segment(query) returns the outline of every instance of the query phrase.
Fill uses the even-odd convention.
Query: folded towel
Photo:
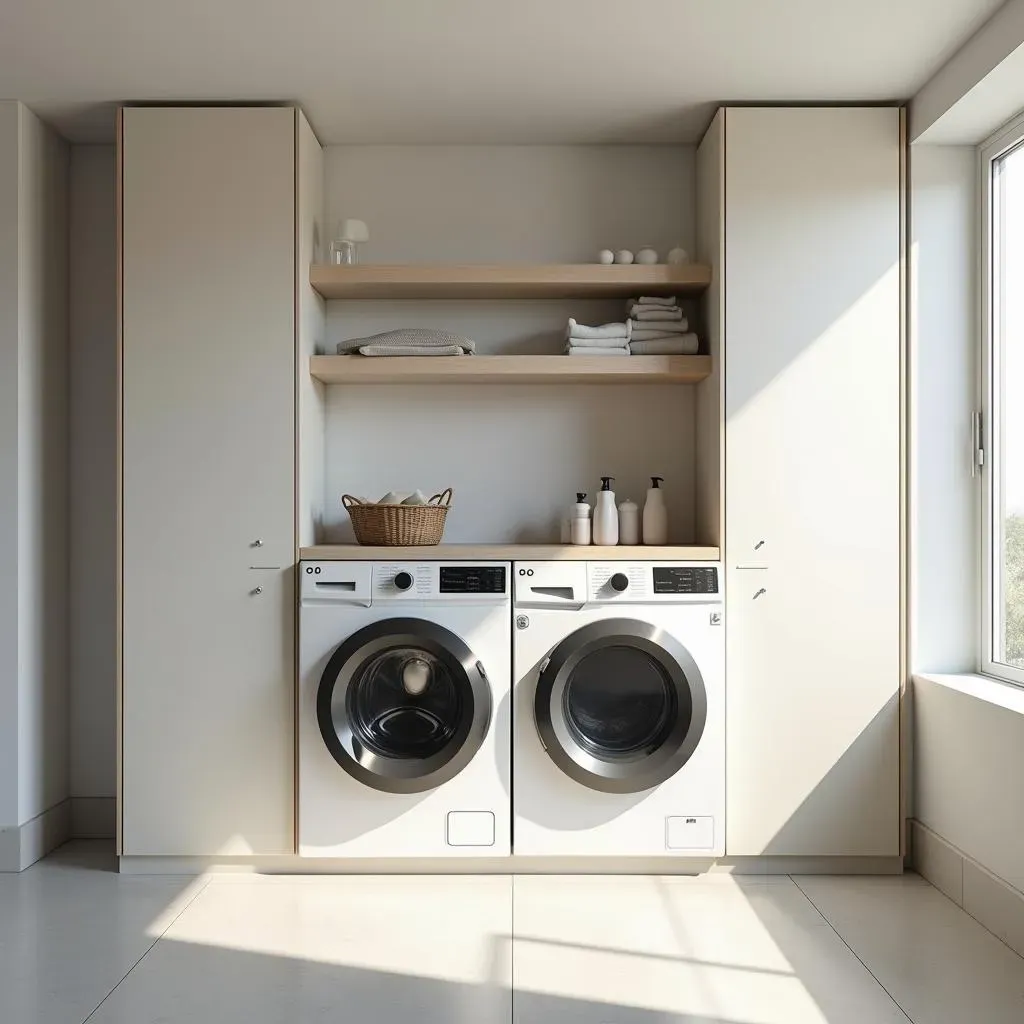
[[[456,345],[467,354],[475,352],[475,342],[454,333],[442,330],[422,328],[409,328],[389,331],[366,337],[346,340],[337,345],[337,354],[351,354],[371,345],[378,349],[395,347],[405,349],[410,347],[421,348],[449,348]]]
[[[590,340],[616,338],[624,338],[628,340],[630,330],[628,322],[616,322],[594,327],[578,323],[571,317],[568,322],[566,337],[576,339]]]
[[[697,354],[699,350],[699,342],[697,334],[687,334],[659,339],[631,341],[630,348],[631,355],[640,355]]]
[[[640,321],[681,321],[683,318],[682,310],[678,307],[674,307],[669,309],[653,308],[634,306],[630,312],[632,319]]]
[[[566,344],[571,347],[608,348],[627,348],[630,340],[625,336],[610,338],[585,338],[569,337]]]
[[[472,356],[474,352],[468,351],[457,345],[439,346],[432,346],[381,344],[372,344],[359,347],[359,355],[373,357],[411,356],[420,357],[459,356]]]
[[[690,329],[687,319],[680,321],[632,321],[631,339],[647,340],[667,335],[688,334]]]
[[[635,302],[642,305],[663,306],[672,306],[676,305],[676,297],[672,296],[662,297],[642,296],[635,300]]]
[[[565,352],[568,356],[586,356],[617,357],[630,355],[629,349],[625,347],[621,348],[605,348],[589,347],[567,346]]]

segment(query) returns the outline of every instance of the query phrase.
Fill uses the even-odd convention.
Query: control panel
[[[505,594],[507,586],[507,575],[505,566],[481,566],[443,565],[440,569],[440,594]]]
[[[500,601],[508,598],[510,566],[506,563],[482,563],[378,562],[373,564],[373,601],[403,602],[448,601],[468,603]]]
[[[500,603],[509,601],[511,566],[507,563],[368,562],[329,561],[300,563],[300,599],[303,603],[369,605],[379,602],[417,602]]]
[[[650,604],[718,604],[722,603],[720,563],[691,563],[614,561],[575,562],[571,561],[542,561],[538,562],[515,562],[513,569],[516,605],[520,607],[562,607],[579,609],[589,604],[613,605]]]
[[[653,566],[653,582],[655,594],[715,594],[719,593],[718,570],[716,566],[704,566],[686,565],[684,566]]]

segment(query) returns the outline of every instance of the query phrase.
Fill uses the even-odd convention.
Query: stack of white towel
[[[700,348],[697,335],[689,332],[689,324],[677,302],[675,297],[655,297],[643,296],[635,300],[630,300],[627,305],[630,353],[636,355],[696,354]]]
[[[629,356],[630,330],[628,322],[610,323],[599,326],[589,326],[578,323],[575,319],[569,318],[566,335],[566,354],[577,356]]]

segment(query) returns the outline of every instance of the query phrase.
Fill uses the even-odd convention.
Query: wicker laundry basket
[[[349,494],[343,495],[341,500],[351,519],[357,542],[361,545],[376,546],[432,546],[441,543],[447,513],[453,494],[450,487],[430,498],[426,505],[380,504],[365,503]]]

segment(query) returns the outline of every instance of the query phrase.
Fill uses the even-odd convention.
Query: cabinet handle
[[[253,542],[251,546],[258,548],[262,547],[265,544],[261,538],[256,538]]]
[[[734,567],[737,571],[766,571],[770,567],[764,563],[752,563],[750,564],[739,564]]]
[[[752,599],[755,600],[767,593],[766,588],[761,587],[754,595]]]
[[[263,590],[262,586],[258,586],[252,590],[251,594],[255,596],[262,594]]]

